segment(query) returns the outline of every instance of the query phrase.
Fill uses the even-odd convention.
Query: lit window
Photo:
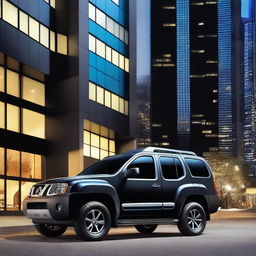
[[[4,209],[5,193],[5,189],[4,180],[2,179],[0,179],[0,211],[3,211]]]
[[[95,84],[94,84],[90,82],[89,83],[89,99],[95,101],[96,101],[96,88]]]
[[[119,64],[119,53],[116,51],[112,49],[112,61],[114,65],[118,66]]]
[[[109,91],[105,90],[105,106],[109,107],[110,109],[111,107],[111,93]]]
[[[41,178],[42,170],[42,157],[39,155],[31,154],[33,153],[22,152],[21,155],[21,171],[22,177],[27,178],[35,178],[39,179]]]
[[[95,21],[95,14],[96,10],[95,6],[93,6],[90,2],[89,5],[89,18],[94,21]]]
[[[84,131],[84,143],[89,145],[90,143],[90,133],[88,131]]]
[[[110,47],[106,46],[106,60],[110,62],[112,61],[112,53],[111,55],[112,49]]]
[[[113,94],[112,95],[112,108],[117,111],[119,111],[119,97],[117,95]]]
[[[91,156],[90,145],[88,145],[84,144],[83,148],[83,152],[84,156],[90,157]]]
[[[57,52],[61,54],[67,55],[67,36],[65,35],[59,34],[58,32],[57,37]]]
[[[124,28],[121,26],[119,26],[119,36],[120,40],[124,41],[125,40],[125,36],[124,33],[125,35]]]
[[[5,71],[4,73],[4,68],[0,66],[0,91],[3,92],[4,92],[4,82],[5,78],[4,80]]]
[[[0,128],[4,129],[5,127],[5,103],[1,102],[0,103]]]
[[[49,46],[49,30],[48,28],[41,24],[40,25],[40,43],[46,47],[48,48]]]
[[[129,105],[128,101],[125,100],[125,115],[128,115],[129,113]]]
[[[55,46],[56,48],[55,43],[56,39],[55,38],[55,32],[51,31],[50,32],[50,50],[55,52]]]
[[[54,9],[56,6],[56,0],[50,0],[50,4]]]
[[[108,144],[108,139],[104,138],[105,137],[100,137],[100,145],[101,149],[108,150],[109,145]]]
[[[28,101],[30,101],[36,104],[38,104],[44,106],[45,106],[45,85],[42,83],[27,77],[23,76],[22,79],[22,85],[23,83],[22,90],[22,98]]]
[[[28,15],[21,11],[19,13],[19,29],[26,34],[28,34]]]
[[[114,34],[114,22],[111,18],[107,17],[107,29],[110,33]]]
[[[4,148],[0,148],[0,175],[4,175],[5,174],[4,170],[5,172],[5,150]]]
[[[19,197],[20,197],[19,186],[19,181],[9,180],[7,180],[6,187],[6,203],[7,211],[18,211],[19,209],[20,202]]]
[[[109,156],[109,155],[108,151],[104,150],[100,150],[100,160],[104,159],[105,157]]]
[[[7,93],[14,96],[19,97],[20,93],[19,92],[19,74],[10,70],[7,70]]]
[[[176,24],[174,23],[165,23],[164,22],[163,27],[176,27]]]
[[[113,2],[118,5],[119,5],[119,0],[112,0],[112,2]]]
[[[18,132],[20,131],[20,127],[19,123],[20,119],[19,117],[20,115],[20,111],[18,107],[10,104],[7,104],[7,129],[11,131]]]
[[[99,148],[100,137],[98,135],[91,133],[91,145],[95,147],[98,147]]]
[[[204,22],[200,22],[199,21],[198,26],[203,26],[204,24]]]
[[[36,40],[37,41],[39,41],[39,22],[34,19],[30,17],[29,18],[29,36]]]
[[[129,59],[125,58],[125,71],[128,72],[129,72]]]
[[[97,102],[101,104],[104,104],[104,89],[98,86],[97,87]]]
[[[119,110],[123,115],[125,112],[125,103],[124,99],[120,98],[119,99]]]
[[[96,9],[96,22],[101,26],[104,28],[106,28],[106,16],[103,12],[98,9]]]
[[[105,58],[105,44],[100,41],[101,40],[96,39],[96,53],[103,58]]]
[[[109,140],[109,149],[111,152],[115,152],[115,141],[113,140]]]
[[[119,38],[119,24],[115,22],[114,23],[114,35]]]
[[[20,175],[20,152],[15,150],[7,149],[7,176],[14,176],[19,177]]]
[[[94,37],[90,35],[89,36],[89,50],[93,52],[96,52],[95,47],[95,37]]]
[[[125,65],[124,61],[125,62],[124,58],[125,57],[120,54],[119,55],[119,67],[124,70]]]
[[[18,26],[18,9],[13,5],[8,2],[9,1],[3,0],[3,19],[10,24],[17,28]]]
[[[23,133],[27,135],[34,136],[40,138],[45,138],[45,117],[44,115],[27,109],[23,109],[22,132]]]

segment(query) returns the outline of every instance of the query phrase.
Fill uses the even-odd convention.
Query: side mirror
[[[129,168],[131,169],[126,169],[123,174],[123,178],[124,180],[129,178],[133,178],[139,175],[140,173],[140,172],[139,168]]]

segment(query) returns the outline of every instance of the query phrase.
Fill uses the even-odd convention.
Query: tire
[[[81,207],[79,215],[76,219],[75,222],[74,228],[76,233],[81,240],[93,241],[97,241],[101,240],[108,234],[111,224],[111,216],[109,211],[107,207],[103,204],[99,202],[93,201],[88,203],[87,203]]]
[[[62,226],[46,224],[38,224],[40,225],[35,225],[36,230],[41,234],[47,237],[56,237],[60,236],[65,232],[67,228],[66,226]]]
[[[189,202],[191,203],[186,204],[182,211],[182,213],[179,220],[178,227],[178,228],[183,235],[188,236],[197,236],[202,234],[206,226],[206,214],[203,207],[198,203],[194,202]]]
[[[138,232],[147,234],[152,233],[155,231],[158,225],[135,225],[135,227]]]

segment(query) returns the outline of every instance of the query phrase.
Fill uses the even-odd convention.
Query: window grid
[[[123,114],[128,115],[129,113],[129,103],[128,101],[113,93],[91,82],[89,82],[89,99],[105,106]]]
[[[19,9],[13,4],[6,0],[0,0],[0,10],[3,12],[0,12],[0,18],[16,28],[21,32],[25,34],[45,47],[55,52],[57,48],[58,53],[65,55],[67,55],[68,51],[68,43],[67,36],[62,34],[53,32],[47,27],[35,19]],[[54,47],[50,41],[50,37],[52,38],[54,34]],[[7,12],[5,15],[5,11],[9,11],[7,16]],[[51,1],[52,3],[56,1]],[[31,28],[34,27],[34,30]]]
[[[90,19],[95,22],[102,27],[119,39],[128,45],[129,41],[129,35],[127,30],[122,26],[103,12],[97,8],[97,7],[90,3],[89,4],[89,19]]]
[[[56,0],[42,0],[45,2],[51,6],[51,7],[55,9],[56,7]]]
[[[113,64],[121,69],[127,71],[125,72],[129,72],[129,59],[125,57],[121,54],[110,47],[95,37],[93,35],[89,34],[89,50],[94,53],[108,61],[109,61]],[[111,53],[110,51],[111,48]]]

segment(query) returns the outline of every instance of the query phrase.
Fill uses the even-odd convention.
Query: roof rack
[[[172,149],[167,148],[153,147],[146,147],[148,148],[144,148],[143,151],[149,152],[164,153],[180,154],[183,155],[191,155],[196,156],[196,154],[195,153],[191,151],[187,151]]]

